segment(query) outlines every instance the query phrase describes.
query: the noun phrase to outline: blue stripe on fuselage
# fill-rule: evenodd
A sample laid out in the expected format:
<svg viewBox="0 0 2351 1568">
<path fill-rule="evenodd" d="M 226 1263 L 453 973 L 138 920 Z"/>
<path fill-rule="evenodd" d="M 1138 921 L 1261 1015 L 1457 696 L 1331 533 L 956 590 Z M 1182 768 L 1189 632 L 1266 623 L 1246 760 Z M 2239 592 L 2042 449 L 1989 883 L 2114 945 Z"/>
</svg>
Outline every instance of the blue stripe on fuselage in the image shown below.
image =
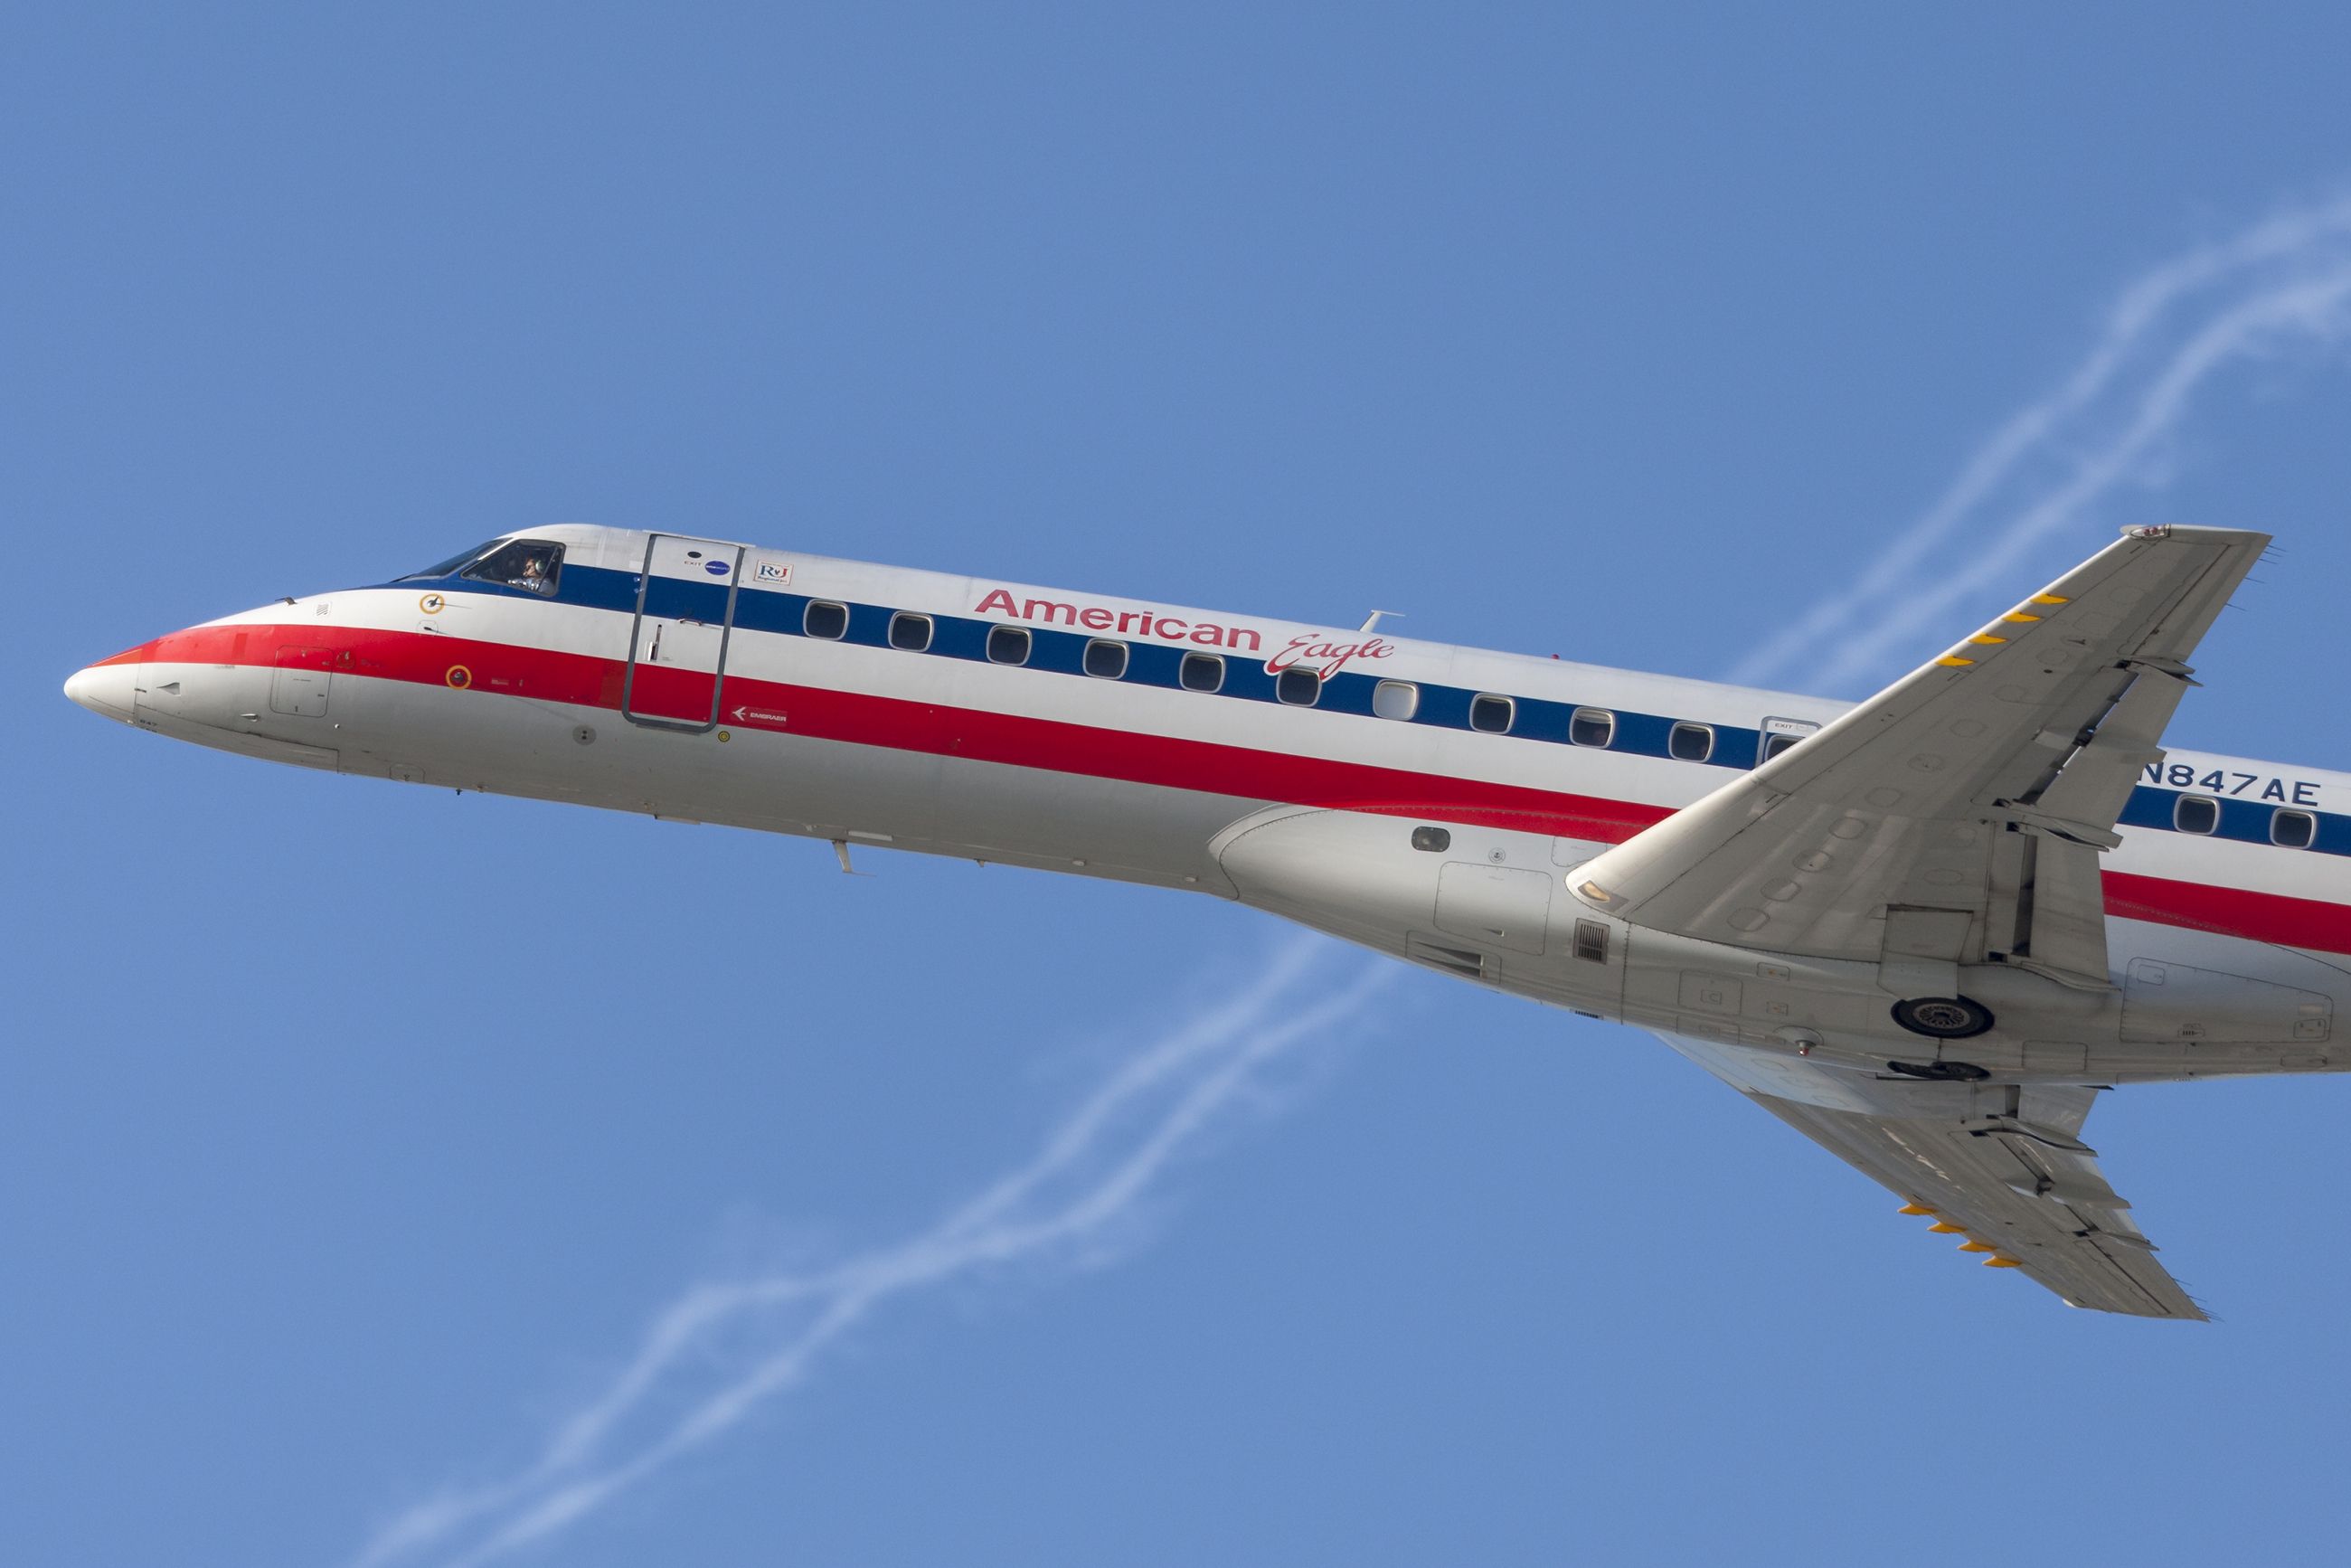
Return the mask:
<svg viewBox="0 0 2351 1568">
<path fill-rule="evenodd" d="M 1179 666 L 1187 651 L 1217 653 L 1224 662 L 1224 683 L 1215 696 L 1277 704 L 1276 681 L 1262 659 L 1026 624 L 1033 642 L 1026 668 L 1087 678 L 1081 667 L 1085 645 L 1098 640 L 1125 642 L 1130 653 L 1124 683 L 1179 690 Z M 1667 744 L 1676 718 L 1592 705 L 1512 695 L 1516 712 L 1507 738 L 1571 746 L 1570 718 L 1581 706 L 1614 714 L 1614 731 L 1606 747 L 1577 747 L 1673 760 Z M 735 626 L 783 636 L 804 636 L 806 609 L 811 601 L 845 604 L 850 615 L 842 643 L 886 648 L 892 608 L 744 585 L 736 592 Z M 638 573 L 566 564 L 552 601 L 632 615 L 637 610 Z M 726 616 L 728 583 L 654 576 L 645 590 L 645 610 L 658 616 L 719 623 Z M 928 655 L 986 664 L 988 629 L 1012 623 L 922 611 L 935 622 Z M 1469 732 L 1470 703 L 1479 695 L 1510 695 L 1416 681 L 1420 695 L 1416 714 L 1410 724 Z M 2221 797 L 2219 826 L 2211 838 L 2270 846 L 2273 805 Z M 2175 810 L 2183 792 L 2143 783 L 2135 788 L 2117 825 L 2176 832 Z M 1343 670 L 1323 681 L 1316 709 L 1370 717 L 1379 676 Z M 1682 765 L 1742 771 L 1755 767 L 1761 732 L 1756 728 L 1714 724 L 1715 747 L 1707 762 Z M 2305 810 L 2318 821 L 2315 841 L 2308 852 L 2351 857 L 2351 817 Z M 546 603 L 547 598 L 517 588 L 454 577 L 441 580 L 443 590 Z"/>
</svg>

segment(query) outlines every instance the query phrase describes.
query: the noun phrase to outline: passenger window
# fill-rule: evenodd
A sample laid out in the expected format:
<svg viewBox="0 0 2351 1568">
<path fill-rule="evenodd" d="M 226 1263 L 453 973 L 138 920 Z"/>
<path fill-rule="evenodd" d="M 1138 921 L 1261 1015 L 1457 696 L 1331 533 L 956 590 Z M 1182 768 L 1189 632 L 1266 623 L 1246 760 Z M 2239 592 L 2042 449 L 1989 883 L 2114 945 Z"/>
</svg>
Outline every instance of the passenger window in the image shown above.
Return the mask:
<svg viewBox="0 0 2351 1568">
<path fill-rule="evenodd" d="M 1715 733 L 1711 727 L 1695 723 L 1680 722 L 1674 725 L 1669 732 L 1668 746 L 1669 755 L 1676 759 L 1693 762 L 1705 762 L 1710 758 L 1715 741 Z"/>
<path fill-rule="evenodd" d="M 1763 737 L 1758 763 L 1768 762 L 1799 743 L 1805 737 L 1782 732 L 1767 734 Z"/>
<path fill-rule="evenodd" d="M 1419 694 L 1416 685 L 1406 682 L 1382 679 L 1374 688 L 1373 707 L 1375 716 L 1386 719 L 1407 721 L 1416 716 Z"/>
<path fill-rule="evenodd" d="M 553 596 L 563 554 L 563 546 L 549 541 L 517 540 L 505 545 L 463 573 L 465 578 L 515 588 L 543 596 Z"/>
<path fill-rule="evenodd" d="M 1575 956 L 1579 959 L 1604 964 L 1607 960 L 1609 930 L 1604 923 L 1589 920 L 1577 920 L 1573 931 L 1573 948 Z"/>
<path fill-rule="evenodd" d="M 1412 848 L 1425 852 L 1442 852 L 1450 848 L 1451 836 L 1447 829 L 1428 825 L 1421 825 L 1413 830 L 1410 839 Z"/>
<path fill-rule="evenodd" d="M 2220 822 L 2220 807 L 2217 800 L 2199 795 L 2182 795 L 2176 800 L 2174 811 L 2174 827 L 2180 832 L 2198 835 L 2210 835 L 2216 831 Z"/>
<path fill-rule="evenodd" d="M 844 636 L 849 623 L 849 612 L 843 604 L 827 601 L 810 601 L 804 612 L 803 631 L 810 637 L 837 641 Z"/>
<path fill-rule="evenodd" d="M 1280 671 L 1277 676 L 1276 694 L 1279 700 L 1287 705 L 1311 706 L 1318 701 L 1322 681 L 1320 674 L 1313 671 L 1292 666 Z"/>
<path fill-rule="evenodd" d="M 1129 648 L 1124 643 L 1113 640 L 1098 639 L 1089 641 L 1083 653 L 1082 666 L 1086 675 L 1114 680 L 1123 677 L 1128 666 Z"/>
<path fill-rule="evenodd" d="M 1570 739 L 1574 745 L 1604 748 L 1613 741 L 1615 716 L 1610 711 L 1578 707 L 1572 715 L 1570 726 Z"/>
<path fill-rule="evenodd" d="M 1193 653 L 1184 654 L 1179 668 L 1179 684 L 1186 690 L 1205 693 L 1214 693 L 1220 690 L 1225 673 L 1223 659 L 1217 655 Z"/>
<path fill-rule="evenodd" d="M 2298 810 L 2280 810 L 2273 813 L 2271 827 L 2271 842 L 2283 847 L 2303 849 L 2311 847 L 2315 841 L 2317 822 L 2314 815 Z"/>
<path fill-rule="evenodd" d="M 923 653 L 929 647 L 933 633 L 933 622 L 930 616 L 914 612 L 898 612 L 892 615 L 887 632 L 890 646 L 904 651 Z"/>
<path fill-rule="evenodd" d="M 1514 702 L 1509 697 L 1480 694 L 1473 698 L 1469 710 L 1469 722 L 1472 728 L 1484 733 L 1505 734 L 1510 730 L 1514 717 Z"/>
<path fill-rule="evenodd" d="M 1032 643 L 1031 632 L 1022 628 L 998 626 L 990 628 L 987 643 L 987 657 L 990 662 L 1011 665 L 1024 665 L 1030 656 Z"/>
</svg>

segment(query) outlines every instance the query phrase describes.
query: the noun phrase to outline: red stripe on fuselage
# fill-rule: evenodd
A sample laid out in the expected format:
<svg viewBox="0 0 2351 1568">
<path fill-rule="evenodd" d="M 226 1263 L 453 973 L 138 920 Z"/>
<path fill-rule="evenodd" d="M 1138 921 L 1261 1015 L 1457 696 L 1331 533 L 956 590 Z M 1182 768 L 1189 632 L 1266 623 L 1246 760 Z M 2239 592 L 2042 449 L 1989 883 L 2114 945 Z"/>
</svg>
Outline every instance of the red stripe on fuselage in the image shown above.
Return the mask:
<svg viewBox="0 0 2351 1568">
<path fill-rule="evenodd" d="M 2177 881 L 2141 874 L 2106 871 L 2103 879 L 2105 909 L 2111 915 L 2294 947 L 2351 955 L 2351 908 L 2327 902 L 2245 889 Z"/>
<path fill-rule="evenodd" d="M 1444 821 L 1615 843 L 1673 814 L 1672 808 L 1196 740 L 730 675 L 724 691 L 727 724 L 737 727 L 1307 806 Z M 330 626 L 228 624 L 175 632 L 108 661 L 275 665 L 281 649 L 303 649 L 302 664 L 368 677 L 447 687 L 451 668 L 464 666 L 469 691 L 618 711 L 627 673 L 624 660 L 419 632 Z M 2109 871 L 2104 879 L 2106 911 L 2112 915 L 2289 946 L 2351 954 L 2351 907 L 2318 900 Z M 681 710 L 697 706 L 690 693 L 679 693 Z"/>
<path fill-rule="evenodd" d="M 731 727 L 1290 803 L 1442 820 L 1615 842 L 1671 814 L 1670 808 L 864 694 L 771 682 L 729 673 L 723 696 Z M 465 670 L 465 689 L 617 711 L 621 706 L 626 662 L 527 646 L 416 632 L 342 627 L 229 625 L 195 628 L 150 643 L 148 657 L 164 663 L 275 664 L 281 648 L 332 651 L 326 667 L 350 674 L 445 686 L 453 667 Z M 689 690 L 649 692 L 664 713 L 706 709 L 706 676 L 698 705 Z M 640 667 L 641 683 L 653 676 L 691 674 Z M 734 720 L 737 707 L 789 716 L 783 722 L 753 710 Z"/>
</svg>

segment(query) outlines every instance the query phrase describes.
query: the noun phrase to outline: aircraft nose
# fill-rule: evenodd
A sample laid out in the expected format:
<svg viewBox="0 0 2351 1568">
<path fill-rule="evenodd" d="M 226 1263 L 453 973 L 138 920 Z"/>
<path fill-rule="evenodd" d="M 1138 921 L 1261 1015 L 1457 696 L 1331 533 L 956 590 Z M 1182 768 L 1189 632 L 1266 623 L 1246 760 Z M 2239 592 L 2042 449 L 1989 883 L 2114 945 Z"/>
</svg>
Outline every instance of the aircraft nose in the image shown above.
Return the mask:
<svg viewBox="0 0 2351 1568">
<path fill-rule="evenodd" d="M 74 702 L 100 716 L 125 723 L 133 722 L 137 670 L 134 664 L 110 663 L 87 667 L 75 673 L 64 685 L 65 695 Z"/>
</svg>

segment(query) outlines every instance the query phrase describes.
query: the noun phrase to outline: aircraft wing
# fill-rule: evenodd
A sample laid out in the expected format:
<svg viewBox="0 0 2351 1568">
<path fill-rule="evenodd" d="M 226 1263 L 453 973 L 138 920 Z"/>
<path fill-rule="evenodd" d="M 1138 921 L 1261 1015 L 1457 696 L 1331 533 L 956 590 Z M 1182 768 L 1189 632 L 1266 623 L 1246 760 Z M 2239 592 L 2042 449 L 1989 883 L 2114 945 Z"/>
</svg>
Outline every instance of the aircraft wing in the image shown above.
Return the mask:
<svg viewBox="0 0 2351 1568">
<path fill-rule="evenodd" d="M 2153 1256 L 2157 1249 L 2133 1222 L 2078 1133 L 2099 1090 L 2085 1086 L 2008 1086 L 1889 1080 L 1759 1051 L 1660 1033 L 1659 1038 L 1890 1190 L 1994 1267 L 2016 1267 L 2074 1306 L 2145 1317 L 2203 1320 L 2207 1315 Z"/>
<path fill-rule="evenodd" d="M 2091 989 L 2109 985 L 2098 852 L 2119 842 L 2112 828 L 2189 681 L 2187 659 L 2270 539 L 2264 533 L 2211 528 L 2137 528 L 1979 632 L 1759 768 L 1585 864 L 1573 883 L 1581 897 L 1637 925 L 1740 946 L 1908 967 L 1917 978 L 1907 994 L 1950 996 L 1951 965 L 2002 960 Z"/>
</svg>

